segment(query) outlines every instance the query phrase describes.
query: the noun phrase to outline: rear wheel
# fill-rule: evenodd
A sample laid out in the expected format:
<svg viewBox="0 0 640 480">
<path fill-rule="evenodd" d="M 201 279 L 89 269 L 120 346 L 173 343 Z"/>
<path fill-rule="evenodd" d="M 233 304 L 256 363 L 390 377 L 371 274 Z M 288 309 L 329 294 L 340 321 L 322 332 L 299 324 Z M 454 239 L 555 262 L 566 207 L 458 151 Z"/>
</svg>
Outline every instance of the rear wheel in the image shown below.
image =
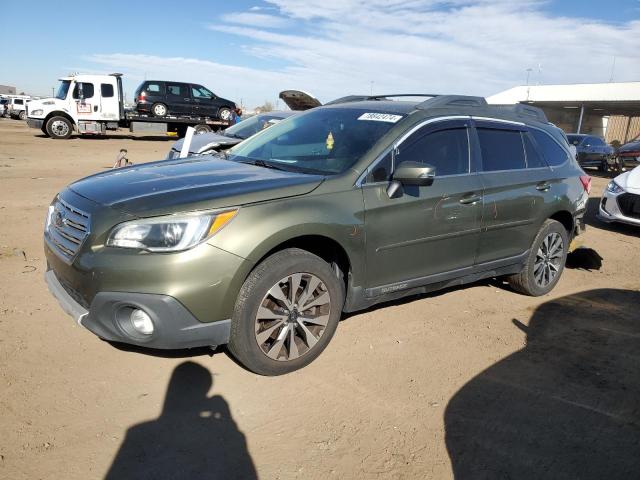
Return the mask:
<svg viewBox="0 0 640 480">
<path fill-rule="evenodd" d="M 340 318 L 344 301 L 344 285 L 329 264 L 315 255 L 303 250 L 293 248 L 281 251 L 269 257 L 252 272 L 244 283 L 237 300 L 232 321 L 231 335 L 228 347 L 232 355 L 242 364 L 255 373 L 271 376 L 285 374 L 304 367 L 320 355 L 333 336 Z"/>
<path fill-rule="evenodd" d="M 521 293 L 532 296 L 540 296 L 546 294 L 552 290 L 560 279 L 565 264 L 569 243 L 568 234 L 564 226 L 557 221 L 549 219 L 543 225 L 535 238 L 523 269 L 519 274 L 509 276 L 507 279 L 512 288 Z"/>
<path fill-rule="evenodd" d="M 26 121 L 26 110 L 25 112 L 24 110 L 19 113 L 19 119 L 24 121 L 25 119 Z"/>
<path fill-rule="evenodd" d="M 46 129 L 47 133 L 51 138 L 58 139 L 66 139 L 70 137 L 72 132 L 72 124 L 66 117 L 56 116 L 49 119 L 46 124 Z"/>
<path fill-rule="evenodd" d="M 164 117 L 167 115 L 168 111 L 167 106 L 161 103 L 156 103 L 152 105 L 151 110 L 153 116 L 160 117 Z"/>
</svg>

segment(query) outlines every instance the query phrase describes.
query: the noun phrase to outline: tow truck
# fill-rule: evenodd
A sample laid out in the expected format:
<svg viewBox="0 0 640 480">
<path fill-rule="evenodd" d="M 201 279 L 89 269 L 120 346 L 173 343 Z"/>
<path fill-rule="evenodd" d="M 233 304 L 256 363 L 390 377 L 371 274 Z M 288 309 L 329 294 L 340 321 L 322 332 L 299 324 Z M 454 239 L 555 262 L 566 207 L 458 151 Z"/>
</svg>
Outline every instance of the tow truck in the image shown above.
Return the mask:
<svg viewBox="0 0 640 480">
<path fill-rule="evenodd" d="M 107 131 L 115 131 L 126 127 L 132 132 L 175 133 L 182 138 L 188 127 L 194 127 L 196 133 L 204 133 L 225 128 L 233 122 L 216 118 L 185 115 L 169 115 L 162 117 L 141 114 L 125 108 L 121 73 L 114 73 L 109 75 L 76 74 L 61 78 L 57 94 L 53 97 L 29 102 L 27 110 L 27 123 L 30 127 L 40 129 L 45 135 L 55 139 L 68 139 L 74 131 L 81 135 L 106 135 Z"/>
</svg>

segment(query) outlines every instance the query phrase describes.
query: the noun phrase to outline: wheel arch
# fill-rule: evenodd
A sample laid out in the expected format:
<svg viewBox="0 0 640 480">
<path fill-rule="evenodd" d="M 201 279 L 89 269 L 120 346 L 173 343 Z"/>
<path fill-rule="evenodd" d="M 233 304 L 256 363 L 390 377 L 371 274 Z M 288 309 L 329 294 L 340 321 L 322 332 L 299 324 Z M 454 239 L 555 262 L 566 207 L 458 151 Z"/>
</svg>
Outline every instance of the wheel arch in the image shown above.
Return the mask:
<svg viewBox="0 0 640 480">
<path fill-rule="evenodd" d="M 47 125 L 48 121 L 52 118 L 58 116 L 63 117 L 70 121 L 72 126 L 72 129 L 76 129 L 76 123 L 74 119 L 67 113 L 63 111 L 54 111 L 46 115 L 43 121 L 43 125 Z"/>
<path fill-rule="evenodd" d="M 573 238 L 574 226 L 574 217 L 569 211 L 565 210 L 559 210 L 549 216 L 549 219 L 557 221 L 563 225 L 567 231 L 569 238 Z"/>
</svg>

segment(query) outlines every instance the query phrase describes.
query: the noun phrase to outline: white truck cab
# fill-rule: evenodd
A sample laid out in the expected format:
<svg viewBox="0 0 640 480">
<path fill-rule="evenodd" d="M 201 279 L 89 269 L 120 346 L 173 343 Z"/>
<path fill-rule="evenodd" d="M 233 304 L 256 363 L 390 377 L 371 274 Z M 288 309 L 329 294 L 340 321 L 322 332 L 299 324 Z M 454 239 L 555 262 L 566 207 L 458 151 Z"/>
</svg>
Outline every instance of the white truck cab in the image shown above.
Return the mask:
<svg viewBox="0 0 640 480">
<path fill-rule="evenodd" d="M 121 74 L 99 75 L 79 74 L 61 78 L 57 93 L 55 97 L 31 101 L 28 106 L 27 114 L 29 126 L 40 129 L 46 134 L 53 138 L 68 138 L 74 129 L 81 133 L 103 134 L 106 129 L 117 129 L 120 120 L 124 118 L 124 109 L 122 101 Z"/>
</svg>

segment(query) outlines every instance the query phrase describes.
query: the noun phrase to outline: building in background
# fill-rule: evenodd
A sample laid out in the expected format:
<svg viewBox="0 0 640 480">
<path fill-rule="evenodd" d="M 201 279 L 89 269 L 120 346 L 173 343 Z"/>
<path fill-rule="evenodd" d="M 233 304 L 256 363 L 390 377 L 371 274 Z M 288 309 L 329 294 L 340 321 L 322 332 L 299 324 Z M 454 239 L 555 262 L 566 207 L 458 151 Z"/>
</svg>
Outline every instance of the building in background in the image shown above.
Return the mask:
<svg viewBox="0 0 640 480">
<path fill-rule="evenodd" d="M 548 119 L 568 133 L 587 133 L 604 137 L 608 143 L 618 142 L 624 144 L 640 135 L 640 82 L 626 82 L 622 83 L 518 86 L 486 98 L 490 104 L 506 104 L 525 103 L 537 106 L 543 109 Z"/>
<path fill-rule="evenodd" d="M 0 94 L 5 95 L 16 95 L 16 87 L 12 86 L 0 85 Z"/>
</svg>

